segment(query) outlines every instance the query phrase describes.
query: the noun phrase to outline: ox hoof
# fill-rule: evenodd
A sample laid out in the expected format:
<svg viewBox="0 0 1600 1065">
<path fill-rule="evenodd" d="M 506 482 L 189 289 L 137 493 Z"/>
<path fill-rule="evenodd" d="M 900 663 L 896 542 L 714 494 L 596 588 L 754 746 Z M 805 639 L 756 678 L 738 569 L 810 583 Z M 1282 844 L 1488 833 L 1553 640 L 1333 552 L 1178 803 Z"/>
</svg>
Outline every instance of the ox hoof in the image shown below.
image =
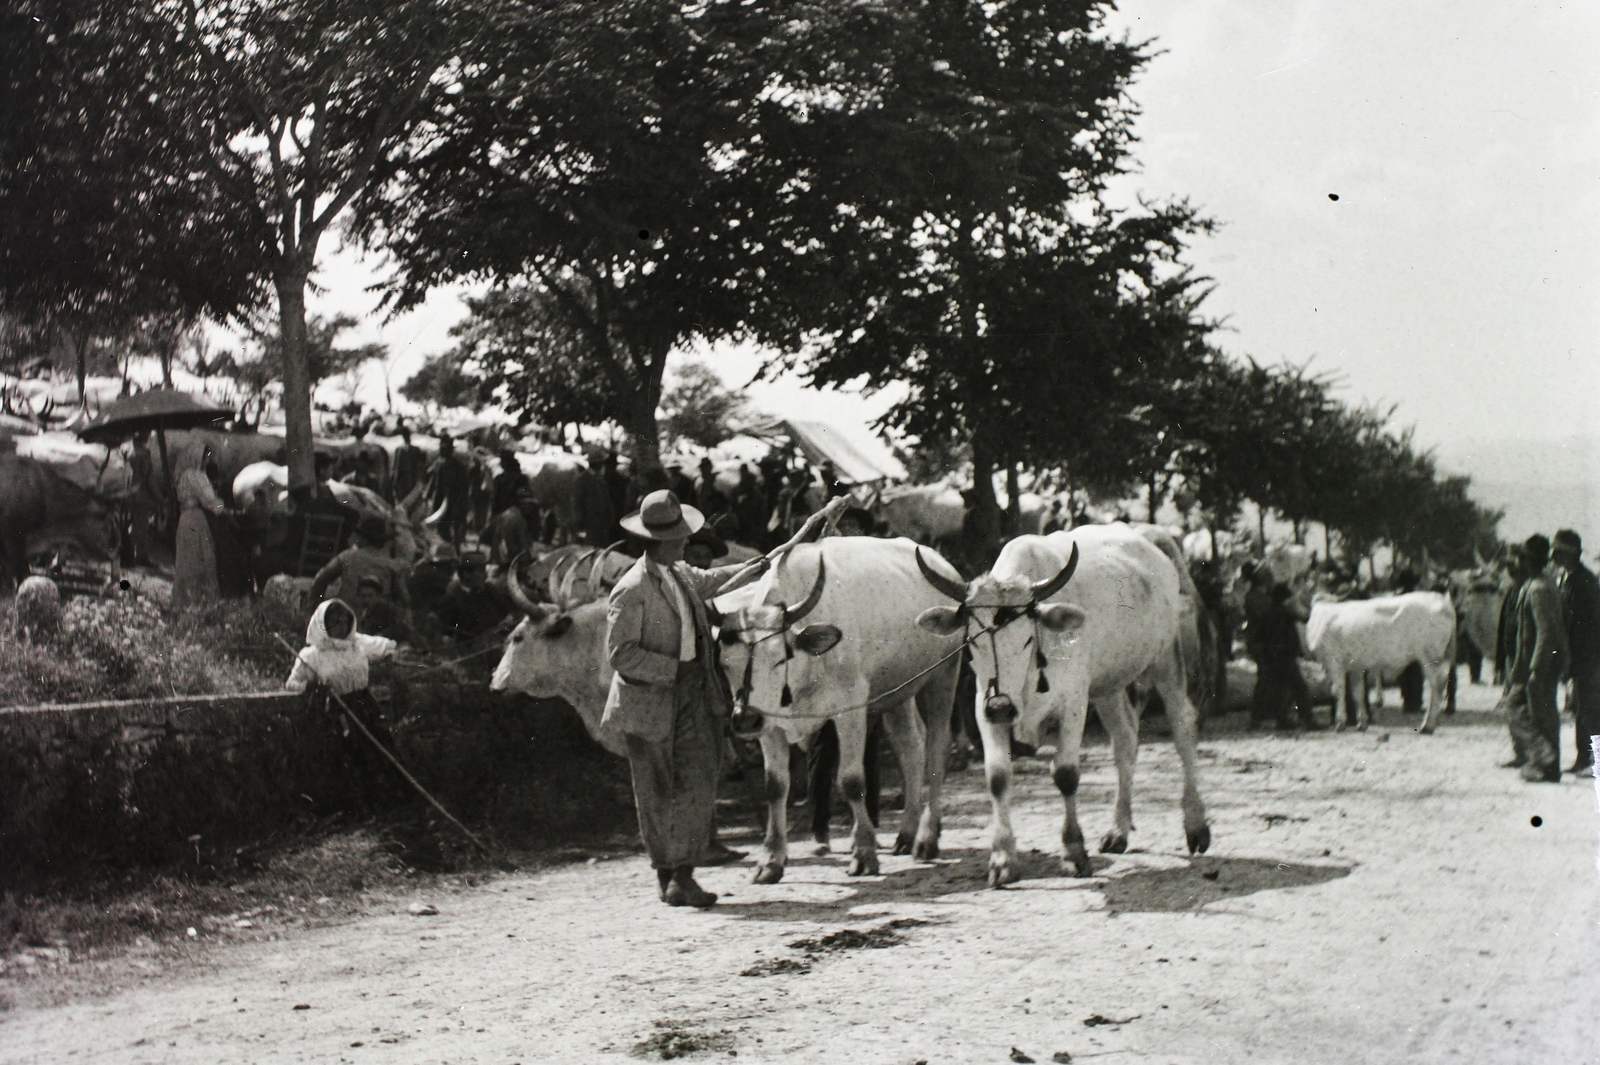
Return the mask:
<svg viewBox="0 0 1600 1065">
<path fill-rule="evenodd" d="M 1080 841 L 1077 845 L 1068 847 L 1065 851 L 1062 858 L 1062 871 L 1064 875 L 1086 878 L 1094 875 L 1091 859 Z"/>
<path fill-rule="evenodd" d="M 913 833 L 902 831 L 897 835 L 892 854 L 897 855 L 906 855 L 912 853 L 915 840 Z"/>
<path fill-rule="evenodd" d="M 1430 735 L 1435 732 L 1435 728 L 1431 725 L 1419 727 L 1418 731 L 1424 735 Z"/>
<path fill-rule="evenodd" d="M 1008 857 L 1000 856 L 991 856 L 988 874 L 988 883 L 991 888 L 1001 888 L 1008 884 L 1016 882 L 1022 877 L 1020 871 Z"/>
<path fill-rule="evenodd" d="M 1340 721 L 1335 724 L 1334 728 L 1336 732 L 1345 732 L 1348 727 L 1347 723 Z"/>
<path fill-rule="evenodd" d="M 1202 854 L 1207 851 L 1210 841 L 1210 830 L 1208 825 L 1202 825 L 1198 828 L 1186 831 L 1186 836 L 1189 853 L 1194 854 Z"/>
<path fill-rule="evenodd" d="M 1357 725 L 1357 731 L 1362 732 L 1367 732 L 1370 723 L 1363 722 Z"/>
<path fill-rule="evenodd" d="M 780 882 L 784 874 L 784 865 L 772 863 L 758 867 L 752 881 L 757 884 L 776 884 Z"/>
<path fill-rule="evenodd" d="M 825 841 L 818 841 L 812 849 L 812 855 L 818 857 L 823 857 L 831 854 L 831 848 L 829 843 Z"/>
<path fill-rule="evenodd" d="M 1126 833 L 1121 833 L 1114 830 L 1107 832 L 1100 843 L 1100 853 L 1105 854 L 1121 854 L 1126 852 L 1128 845 L 1128 838 Z"/>
<path fill-rule="evenodd" d="M 921 862 L 931 862 L 939 858 L 940 850 L 937 839 L 917 841 L 912 852 L 915 860 Z"/>
<path fill-rule="evenodd" d="M 847 875 L 851 877 L 868 876 L 874 876 L 879 874 L 879 868 L 878 859 L 876 854 L 853 856 L 847 870 Z"/>
</svg>

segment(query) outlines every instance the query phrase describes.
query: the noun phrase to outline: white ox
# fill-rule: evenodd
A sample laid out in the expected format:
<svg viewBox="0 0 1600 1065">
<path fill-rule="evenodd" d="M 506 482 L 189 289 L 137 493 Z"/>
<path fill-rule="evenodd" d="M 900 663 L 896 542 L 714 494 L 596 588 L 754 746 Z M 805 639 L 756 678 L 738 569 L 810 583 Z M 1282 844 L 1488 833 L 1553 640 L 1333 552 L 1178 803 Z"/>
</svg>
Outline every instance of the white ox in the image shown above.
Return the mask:
<svg viewBox="0 0 1600 1065">
<path fill-rule="evenodd" d="M 1490 659 L 1492 676 L 1499 617 L 1505 594 L 1504 582 L 1486 567 L 1451 576 L 1452 598 L 1456 605 L 1458 620 L 1458 642 L 1464 638 L 1467 647 L 1457 649 L 1466 651 L 1471 682 L 1480 683 L 1483 660 Z"/>
<path fill-rule="evenodd" d="M 884 490 L 868 503 L 875 520 L 885 523 L 891 536 L 906 537 L 921 543 L 933 545 L 958 538 L 962 531 L 965 512 L 961 492 L 945 483 Z M 1019 495 L 1019 534 L 1037 534 L 1041 529 L 1048 503 L 1035 493 L 1024 492 Z"/>
<path fill-rule="evenodd" d="M 969 633 L 974 639 L 972 658 L 978 685 L 978 721 L 982 736 L 994 818 L 988 882 L 996 888 L 1020 878 L 1008 804 L 1011 730 L 1024 743 L 1037 743 L 1042 727 L 1059 717 L 1059 739 L 1052 776 L 1064 800 L 1063 868 L 1079 876 L 1093 875 L 1076 810 L 1081 739 L 1091 699 L 1111 738 L 1118 776 L 1114 824 L 1101 841 L 1101 853 L 1125 852 L 1132 828 L 1131 801 L 1139 721 L 1126 693 L 1130 683 L 1155 689 L 1164 702 L 1183 769 L 1183 820 L 1189 852 L 1204 853 L 1211 837 L 1194 767 L 1198 716 L 1186 690 L 1180 583 L 1176 567 L 1152 542 L 1122 523 L 1014 539 L 1004 547 L 991 573 L 964 585 L 948 571 L 923 564 L 926 580 L 961 605 L 935 607 L 918 618 L 918 625 L 942 634 Z"/>
<path fill-rule="evenodd" d="M 746 663 L 753 667 L 744 705 L 798 716 L 766 719 L 760 738 L 765 765 L 768 835 L 755 875 L 760 883 L 779 883 L 787 858 L 787 799 L 789 795 L 789 740 L 810 741 L 830 711 L 882 699 L 895 753 L 906 775 L 906 804 L 895 853 L 913 852 L 923 859 L 939 856 L 939 803 L 959 657 L 940 658 L 961 644 L 916 632 L 909 624 L 921 609 L 936 600 L 915 570 L 914 546 L 903 540 L 838 537 L 795 549 L 799 556 L 763 580 L 717 600 L 735 616 L 723 621 L 723 665 L 740 691 Z M 491 691 L 521 691 L 541 699 L 562 699 L 574 708 L 595 740 L 613 754 L 626 756 L 627 746 L 617 728 L 601 728 L 612 671 L 605 649 L 606 601 L 577 606 L 533 603 L 514 576 L 506 586 L 525 616 L 511 632 L 490 684 Z M 877 842 L 866 814 L 864 778 L 868 710 L 860 708 L 833 717 L 840 741 L 840 778 L 856 820 L 850 875 L 877 872 Z M 782 641 L 738 633 L 740 626 L 781 622 L 787 615 L 798 629 Z M 790 708 L 782 705 L 782 646 L 790 641 L 801 652 L 789 664 Z M 836 647 L 818 640 L 819 626 L 843 633 Z M 795 608 L 776 609 L 770 596 L 795 598 Z M 826 581 L 812 560 L 826 549 Z M 900 609 L 881 609 L 898 600 L 905 604 Z M 818 594 L 809 607 L 808 586 Z M 864 599 L 862 587 L 878 590 Z M 804 611 L 812 624 L 799 624 Z"/>
<path fill-rule="evenodd" d="M 905 806 L 894 852 L 928 860 L 938 857 L 942 788 L 961 647 L 959 636 L 930 634 L 914 627 L 917 614 L 941 600 L 918 573 L 916 545 L 908 539 L 838 537 L 796 547 L 757 583 L 719 598 L 713 604 L 722 617 L 722 660 L 739 710 L 763 715 L 761 736 L 769 812 L 767 831 L 755 879 L 760 884 L 780 881 L 787 859 L 788 744 L 810 742 L 831 716 L 840 744 L 839 786 L 854 815 L 849 876 L 878 873 L 877 839 L 865 807 L 864 756 L 869 712 L 880 712 L 905 777 Z"/>
<path fill-rule="evenodd" d="M 1414 592 L 1401 595 L 1340 602 L 1314 602 L 1306 627 L 1306 649 L 1323 666 L 1335 696 L 1334 724 L 1341 730 L 1348 726 L 1350 717 L 1345 679 L 1358 679 L 1361 673 L 1392 674 L 1413 662 L 1421 662 L 1428 682 L 1428 703 L 1419 731 L 1433 733 L 1456 654 L 1456 616 L 1448 597 L 1434 592 Z M 1365 730 L 1370 722 L 1366 705 L 1359 707 L 1358 729 Z"/>
<path fill-rule="evenodd" d="M 383 518 L 388 524 L 392 534 L 389 548 L 391 556 L 406 562 L 412 561 L 421 555 L 431 537 L 427 530 L 401 505 L 391 505 L 376 493 L 368 489 L 329 479 L 326 485 L 337 501 L 364 515 L 371 514 Z M 288 468 L 265 460 L 246 465 L 236 476 L 233 483 L 234 499 L 243 507 L 259 488 L 266 490 L 268 508 L 285 513 L 289 507 L 287 490 Z"/>
</svg>

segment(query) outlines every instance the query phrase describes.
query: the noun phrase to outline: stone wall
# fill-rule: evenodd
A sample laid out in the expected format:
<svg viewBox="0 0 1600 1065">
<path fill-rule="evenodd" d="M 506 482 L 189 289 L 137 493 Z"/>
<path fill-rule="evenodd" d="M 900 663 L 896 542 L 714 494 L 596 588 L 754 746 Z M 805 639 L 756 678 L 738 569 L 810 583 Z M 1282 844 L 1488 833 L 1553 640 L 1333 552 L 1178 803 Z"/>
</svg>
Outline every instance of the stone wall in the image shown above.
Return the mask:
<svg viewBox="0 0 1600 1065">
<path fill-rule="evenodd" d="M 0 888 L 18 888 L 85 869 L 184 861 L 212 863 L 312 816 L 371 808 L 370 797 L 353 793 L 361 776 L 350 771 L 351 750 L 337 723 L 297 696 L 271 693 L 0 709 Z M 589 740 L 575 714 L 562 703 L 488 693 L 481 685 L 440 682 L 378 688 L 401 761 L 457 816 L 513 845 L 633 830 L 626 765 Z"/>
<path fill-rule="evenodd" d="M 337 810 L 349 804 L 345 775 L 338 772 L 338 736 L 331 723 L 311 714 L 299 696 L 271 693 L 0 709 L 0 881 L 8 885 L 72 871 L 85 865 L 155 863 L 200 853 L 212 855 L 222 847 L 260 839 L 303 815 Z"/>
</svg>

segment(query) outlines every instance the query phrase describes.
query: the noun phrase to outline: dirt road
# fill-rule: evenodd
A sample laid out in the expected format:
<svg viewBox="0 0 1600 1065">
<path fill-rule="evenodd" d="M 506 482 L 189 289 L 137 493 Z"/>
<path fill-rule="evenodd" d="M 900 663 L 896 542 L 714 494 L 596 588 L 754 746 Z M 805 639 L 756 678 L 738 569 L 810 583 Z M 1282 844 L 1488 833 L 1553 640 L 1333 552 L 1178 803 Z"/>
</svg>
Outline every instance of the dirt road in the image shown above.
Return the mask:
<svg viewBox="0 0 1600 1065">
<path fill-rule="evenodd" d="M 1074 1060 L 1169 1062 L 1600 1062 L 1600 816 L 1593 781 L 1534 786 L 1499 768 L 1507 746 L 1487 688 L 1463 688 L 1463 709 L 1433 737 L 1416 736 L 1391 707 L 1372 732 L 1282 737 L 1219 730 L 1202 741 L 1202 784 L 1214 825 L 1212 853 L 1192 862 L 1183 857 L 1176 754 L 1165 740 L 1150 741 L 1140 756 L 1132 853 L 1096 862 L 1096 879 L 1063 878 L 1053 855 L 1060 808 L 1044 762 L 1019 761 L 1017 836 L 1028 860 L 1025 880 L 1004 892 L 984 887 L 986 802 L 979 767 L 955 776 L 941 862 L 930 866 L 885 856 L 881 877 L 849 881 L 839 840 L 831 858 L 793 860 L 783 884 L 752 886 L 749 864 L 708 871 L 701 882 L 725 896 L 711 913 L 676 910 L 658 904 L 645 860 L 634 856 L 400 898 L 369 897 L 370 917 L 243 947 L 163 946 L 209 952 L 207 972 L 155 977 L 111 996 L 38 1007 L 23 994 L 0 1022 L 0 1062 L 602 1062 L 640 1053 L 787 1062 L 939 1063 Z M 1108 827 L 1114 776 L 1107 746 L 1087 749 L 1080 811 L 1091 840 Z M 409 915 L 415 901 L 436 905 L 437 916 Z"/>
</svg>

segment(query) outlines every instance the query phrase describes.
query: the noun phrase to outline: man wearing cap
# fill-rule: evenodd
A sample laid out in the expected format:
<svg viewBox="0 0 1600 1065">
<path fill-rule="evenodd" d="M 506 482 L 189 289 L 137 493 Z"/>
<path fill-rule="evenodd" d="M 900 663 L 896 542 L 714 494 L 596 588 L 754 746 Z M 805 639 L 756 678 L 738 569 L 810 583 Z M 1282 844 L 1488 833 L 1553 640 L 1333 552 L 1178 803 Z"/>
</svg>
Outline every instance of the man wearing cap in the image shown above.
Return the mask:
<svg viewBox="0 0 1600 1065">
<path fill-rule="evenodd" d="M 1544 535 L 1534 534 L 1522 546 L 1522 570 L 1526 579 L 1518 594 L 1507 635 L 1507 676 L 1501 707 L 1506 711 L 1514 747 L 1527 759 L 1520 775 L 1528 782 L 1559 782 L 1561 775 L 1559 760 L 1560 719 L 1556 704 L 1557 688 L 1568 663 L 1566 633 L 1562 624 L 1560 596 L 1545 571 L 1551 543 Z"/>
<path fill-rule="evenodd" d="M 414 609 L 414 623 L 423 634 L 431 638 L 440 635 L 436 613 L 453 583 L 458 565 L 458 556 L 453 546 L 444 542 L 434 542 L 424 557 L 412 567 L 407 577 L 408 592 Z"/>
<path fill-rule="evenodd" d="M 482 551 L 471 550 L 461 553 L 457 577 L 445 594 L 436 612 L 443 634 L 451 637 L 458 642 L 467 642 L 494 630 L 513 612 L 514 606 L 500 584 L 489 584 L 487 577 L 487 557 Z"/>
<path fill-rule="evenodd" d="M 1573 708 L 1576 757 L 1570 772 L 1583 776 L 1593 776 L 1593 744 L 1600 735 L 1600 580 L 1581 563 L 1582 539 L 1573 529 L 1562 529 L 1556 533 L 1552 543 L 1552 561 L 1549 572 L 1557 588 L 1570 655 L 1569 673 L 1572 683 L 1567 703 Z"/>
<path fill-rule="evenodd" d="M 620 520 L 625 531 L 647 542 L 645 554 L 619 581 L 608 600 L 607 654 L 614 674 L 602 722 L 625 733 L 641 834 L 658 878 L 659 897 L 669 905 L 707 907 L 717 898 L 694 881 L 694 866 L 704 863 L 711 841 L 721 744 L 718 720 L 731 712 L 732 701 L 719 665 L 705 602 L 716 595 L 758 575 L 764 565 L 696 569 L 682 562 L 687 541 L 704 526 L 704 515 L 666 488 L 645 495 L 638 510 Z"/>
<path fill-rule="evenodd" d="M 352 546 L 339 553 L 319 570 L 314 579 L 311 591 L 313 601 L 321 601 L 330 586 L 336 581 L 340 582 L 341 595 L 352 597 L 364 579 L 370 578 L 378 584 L 378 595 L 403 611 L 409 611 L 411 602 L 406 579 L 396 562 L 388 556 L 386 549 L 390 537 L 387 522 L 379 515 L 368 513 L 359 518 Z"/>
<path fill-rule="evenodd" d="M 490 561 L 498 565 L 504 565 L 519 555 L 530 551 L 535 541 L 533 530 L 541 526 L 540 511 L 529 488 L 525 484 L 517 489 L 513 503 L 497 513 L 485 530 L 480 542 L 490 546 Z"/>
</svg>

